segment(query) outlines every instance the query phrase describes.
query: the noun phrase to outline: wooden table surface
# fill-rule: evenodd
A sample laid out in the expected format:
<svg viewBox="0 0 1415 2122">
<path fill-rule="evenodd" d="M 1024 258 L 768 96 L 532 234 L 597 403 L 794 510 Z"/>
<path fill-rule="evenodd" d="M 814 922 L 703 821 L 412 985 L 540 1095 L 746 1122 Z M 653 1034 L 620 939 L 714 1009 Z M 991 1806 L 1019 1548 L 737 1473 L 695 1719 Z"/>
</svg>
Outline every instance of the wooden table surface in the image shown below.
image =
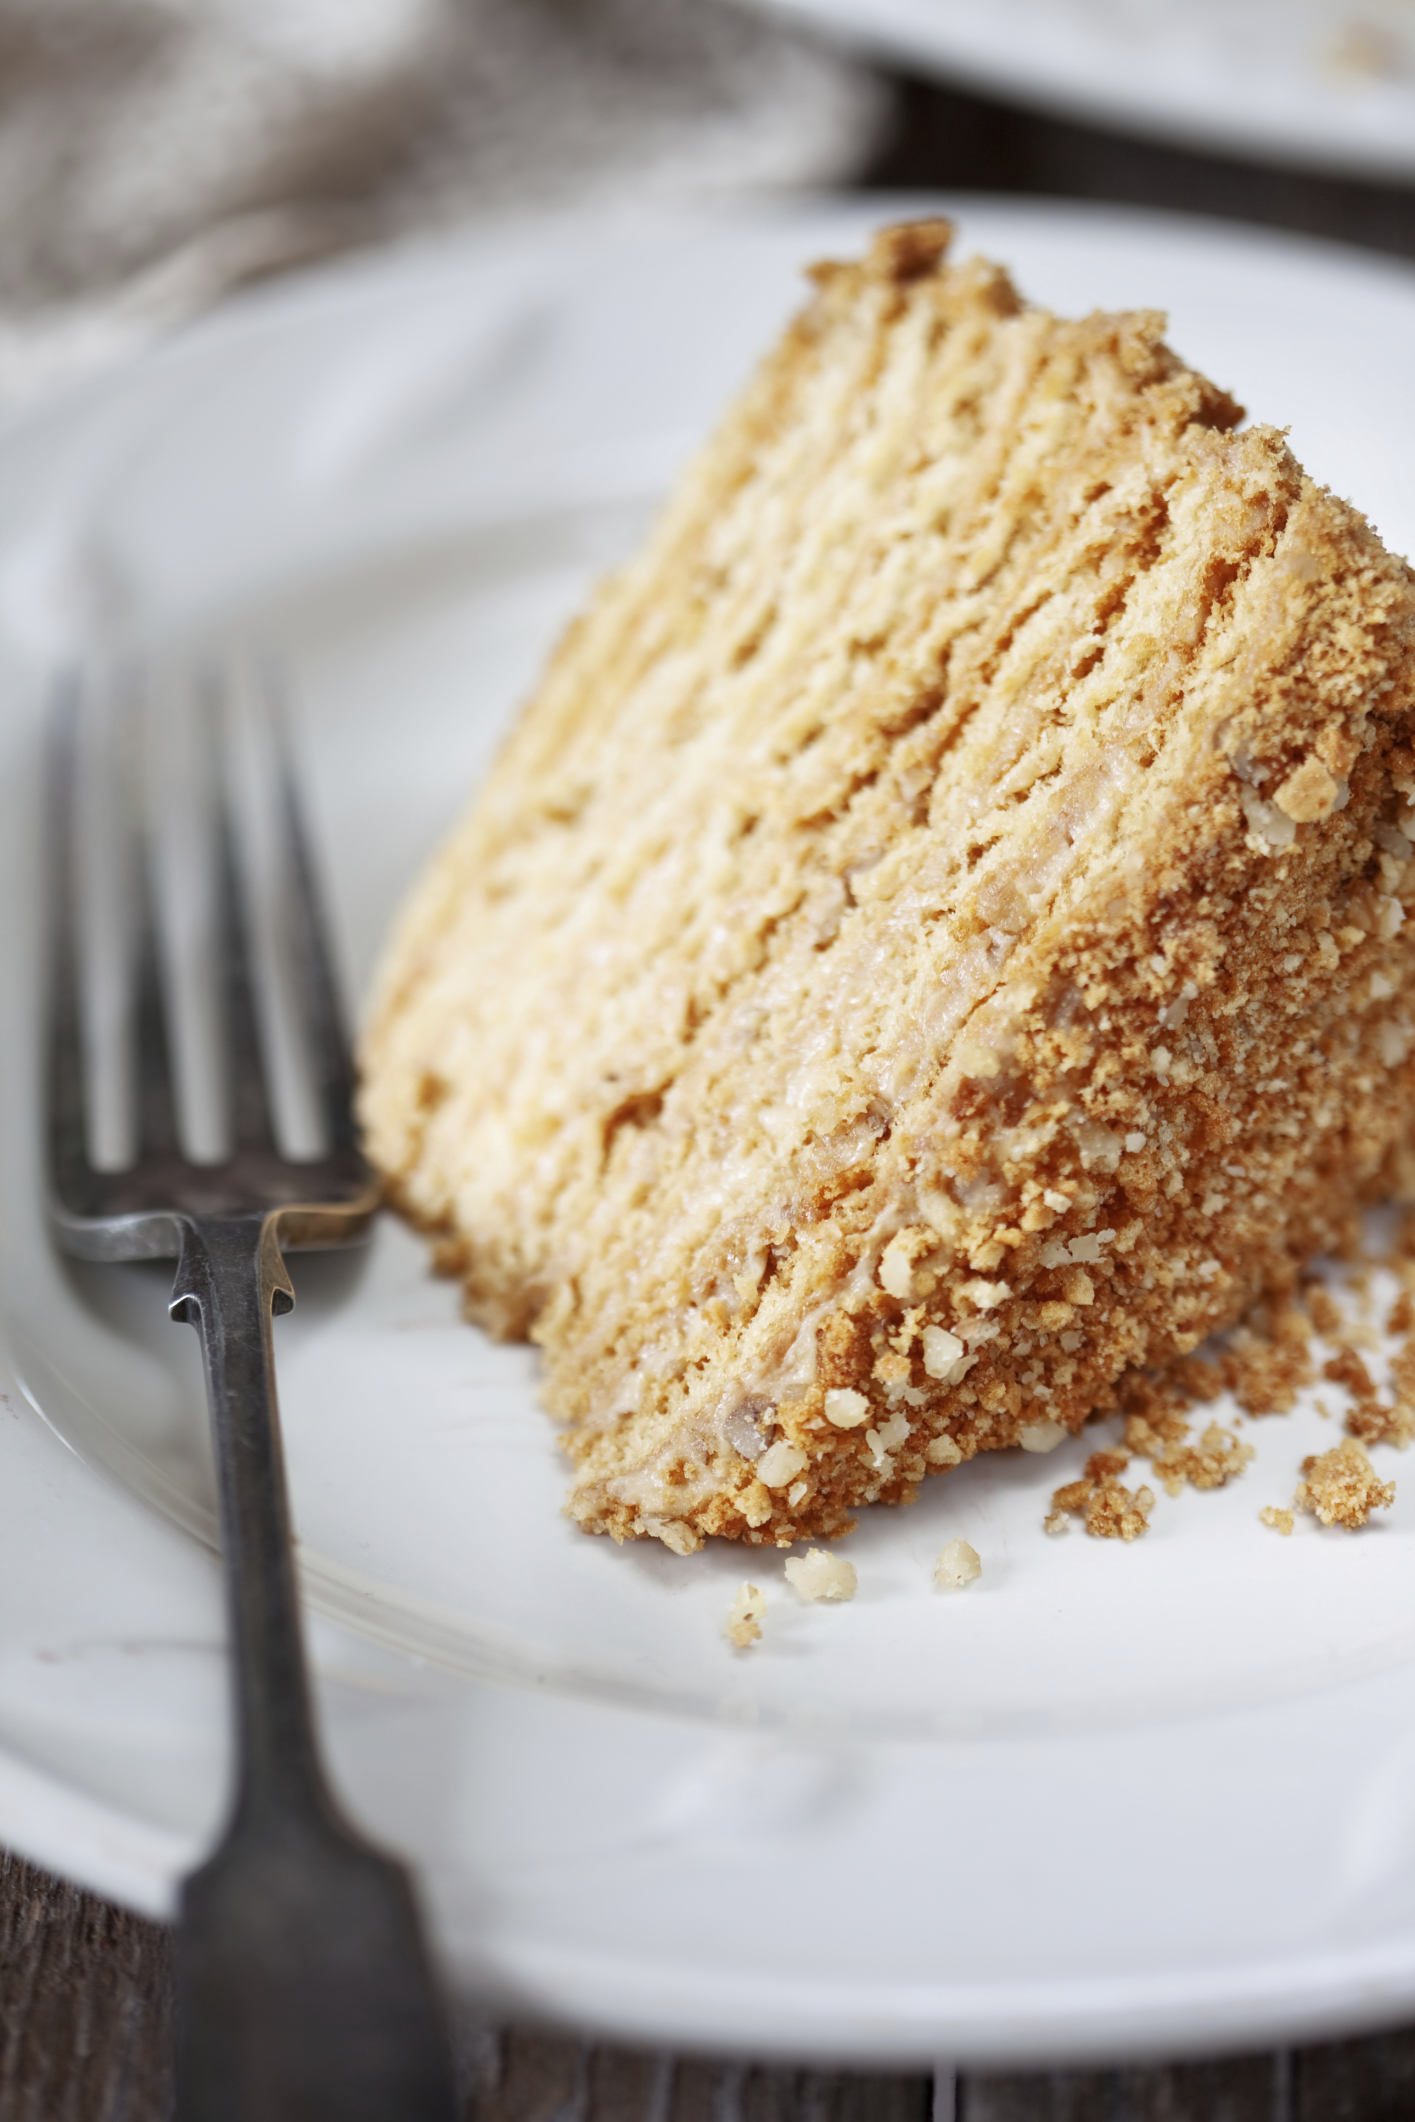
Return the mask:
<svg viewBox="0 0 1415 2122">
<path fill-rule="evenodd" d="M 1269 2055 L 1166 2067 L 1003 2075 L 871 2075 L 654 2056 L 530 2029 L 495 2029 L 467 2019 L 455 2028 L 466 2122 L 1408 2122 L 1415 2113 L 1415 2031 Z M 9 1856 L 0 1856 L 0 2117 L 5 2122 L 163 2122 L 170 2112 L 171 1958 L 169 1933 Z"/>
<path fill-rule="evenodd" d="M 1175 2066 L 1018 2075 L 860 2075 L 642 2055 L 543 2031 L 489 2028 L 468 2020 L 456 2030 L 466 2117 L 485 2122 L 1048 2122 L 1415 2122 L 1415 2030 L 1282 2053 Z M 0 2122 L 156 2122 L 170 2112 L 171 1974 L 167 1933 L 0 1852 Z M 1206 212 L 1303 230 L 1415 258 L 1415 191 L 1195 155 L 1030 114 L 898 75 L 900 121 L 868 180 L 878 187 L 1046 193 Z"/>
</svg>

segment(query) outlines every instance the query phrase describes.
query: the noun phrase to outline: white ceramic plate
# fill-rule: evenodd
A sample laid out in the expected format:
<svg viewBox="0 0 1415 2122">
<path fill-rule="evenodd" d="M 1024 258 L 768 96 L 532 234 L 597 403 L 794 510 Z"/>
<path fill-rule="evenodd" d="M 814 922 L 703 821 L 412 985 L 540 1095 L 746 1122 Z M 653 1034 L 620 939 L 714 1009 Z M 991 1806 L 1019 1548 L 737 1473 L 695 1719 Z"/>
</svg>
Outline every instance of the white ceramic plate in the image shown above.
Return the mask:
<svg viewBox="0 0 1415 2122">
<path fill-rule="evenodd" d="M 849 1608 L 800 1607 L 774 1554 L 717 1547 L 693 1558 L 584 1538 L 558 1514 L 564 1473 L 525 1350 L 488 1346 L 392 1221 L 366 1255 L 299 1264 L 300 1308 L 277 1332 L 289 1454 L 326 1726 L 341 1783 L 369 1825 L 416 1857 L 451 1976 L 506 2009 L 552 2013 L 650 2043 L 881 2060 L 1111 2055 L 1303 2037 L 1415 2009 L 1415 1481 L 1369 1534 L 1273 1536 L 1256 1512 L 1290 1494 L 1299 1457 L 1332 1436 L 1315 1409 L 1248 1427 L 1259 1461 L 1228 1491 L 1159 1501 L 1151 1536 L 1133 1548 L 1041 1533 L 1046 1494 L 1084 1454 L 988 1459 L 935 1484 L 910 1512 L 871 1511 L 849 1544 L 861 1590 Z M 336 271 L 248 300 L 161 353 L 0 434 L 0 1389 L 0 1840 L 138 1907 L 159 1913 L 220 1814 L 225 1740 L 219 1610 L 196 1338 L 166 1324 L 164 1270 L 82 1270 L 55 1257 L 38 1211 L 36 805 L 44 669 L 75 649 L 216 639 L 282 642 L 298 682 L 305 764 L 351 982 L 360 986 L 397 895 L 456 810 L 552 638 L 597 572 L 632 545 L 677 464 L 798 296 L 801 260 L 858 245 L 881 204 L 724 222 L 533 227 Z M 1168 303 L 1182 350 L 1281 424 L 1315 472 L 1361 499 L 1396 546 L 1415 544 L 1415 275 L 1316 247 L 1160 218 L 970 203 L 964 239 L 1011 261 L 1030 293 L 1064 306 Z M 768 1592 L 765 1641 L 743 1656 L 721 1634 L 732 1591 L 748 1575 Z M 954 1533 L 978 1547 L 985 1575 L 961 1596 L 931 1589 L 932 1557 Z"/>
<path fill-rule="evenodd" d="M 1342 173 L 1408 182 L 1415 169 L 1415 20 L 1407 0 L 982 0 L 756 0 L 764 9 L 811 23 L 857 46 L 979 90 L 1135 133 L 1152 133 L 1191 147 L 1326 168 Z"/>
</svg>

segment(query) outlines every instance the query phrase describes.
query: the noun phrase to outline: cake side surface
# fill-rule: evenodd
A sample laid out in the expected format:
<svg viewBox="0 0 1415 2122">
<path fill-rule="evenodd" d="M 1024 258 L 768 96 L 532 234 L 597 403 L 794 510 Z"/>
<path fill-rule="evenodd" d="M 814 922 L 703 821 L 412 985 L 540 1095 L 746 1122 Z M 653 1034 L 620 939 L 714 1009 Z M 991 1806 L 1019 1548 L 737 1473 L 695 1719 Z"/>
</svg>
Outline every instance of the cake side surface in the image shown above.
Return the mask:
<svg viewBox="0 0 1415 2122">
<path fill-rule="evenodd" d="M 1024 307 L 996 267 L 941 264 L 944 229 L 888 231 L 862 264 L 819 269 L 818 292 L 684 482 L 647 547 L 571 630 L 463 827 L 428 872 L 392 947 L 363 1047 L 365 1127 L 399 1202 L 438 1238 L 483 1324 L 541 1342 L 547 1404 L 567 1422 L 580 1522 L 691 1548 L 708 1532 L 761 1541 L 838 1533 L 862 1501 L 907 1497 L 922 1477 L 1048 1421 L 1076 1428 L 1124 1369 L 1189 1346 L 1346 1229 L 1358 1203 L 1402 1171 L 1415 1066 L 1404 911 L 1415 635 L 1413 581 L 1353 510 L 1313 486 L 1272 431 L 1234 432 L 1239 409 L 1165 349 L 1152 314 L 1067 321 Z"/>
</svg>

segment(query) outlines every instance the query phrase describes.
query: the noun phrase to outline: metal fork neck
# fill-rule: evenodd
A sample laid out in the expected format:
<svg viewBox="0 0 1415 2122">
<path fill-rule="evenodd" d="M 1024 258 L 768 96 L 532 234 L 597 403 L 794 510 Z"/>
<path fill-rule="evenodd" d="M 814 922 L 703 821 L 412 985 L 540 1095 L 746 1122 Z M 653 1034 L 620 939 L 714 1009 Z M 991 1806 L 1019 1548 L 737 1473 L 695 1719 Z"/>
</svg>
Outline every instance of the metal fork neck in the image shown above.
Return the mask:
<svg viewBox="0 0 1415 2122">
<path fill-rule="evenodd" d="M 172 1318 L 195 1326 L 202 1337 L 220 1494 L 237 1731 L 237 1778 L 232 1826 L 235 1832 L 257 1828 L 292 1808 L 328 1820 L 333 1810 L 318 1758 L 299 1616 L 274 1371 L 272 1317 L 293 1307 L 294 1291 L 281 1254 L 275 1213 L 252 1212 L 183 1219 L 180 1259 L 170 1306 Z"/>
</svg>

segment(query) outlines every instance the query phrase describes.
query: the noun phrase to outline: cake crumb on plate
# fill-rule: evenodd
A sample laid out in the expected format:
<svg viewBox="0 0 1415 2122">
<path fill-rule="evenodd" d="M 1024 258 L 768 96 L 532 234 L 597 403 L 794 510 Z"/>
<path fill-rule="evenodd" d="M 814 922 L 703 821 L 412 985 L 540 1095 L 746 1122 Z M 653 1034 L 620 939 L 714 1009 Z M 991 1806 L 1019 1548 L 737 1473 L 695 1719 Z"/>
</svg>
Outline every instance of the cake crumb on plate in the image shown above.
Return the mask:
<svg viewBox="0 0 1415 2122">
<path fill-rule="evenodd" d="M 1376 1397 L 1353 1408 L 1348 1414 L 1345 1426 L 1348 1433 L 1363 1444 L 1388 1443 L 1401 1450 L 1406 1449 L 1415 1437 L 1415 1408 L 1405 1403 L 1388 1406 Z"/>
<path fill-rule="evenodd" d="M 1350 1530 L 1366 1525 L 1373 1507 L 1389 1508 L 1395 1497 L 1395 1483 L 1380 1481 L 1362 1444 L 1354 1439 L 1347 1439 L 1323 1454 L 1310 1456 L 1302 1462 L 1302 1479 L 1293 1498 L 1296 1509 L 1315 1514 L 1323 1525 L 1338 1524 Z"/>
<path fill-rule="evenodd" d="M 941 1589 L 963 1589 L 982 1574 L 981 1559 L 971 1544 L 961 1538 L 953 1538 L 943 1547 L 936 1561 L 934 1572 L 934 1584 Z"/>
<path fill-rule="evenodd" d="M 1085 1508 L 1086 1531 L 1095 1537 L 1120 1539 L 1129 1542 L 1146 1532 L 1155 1500 L 1153 1492 L 1148 1486 L 1142 1486 L 1133 1493 L 1117 1482 L 1102 1484 L 1096 1488 Z"/>
<path fill-rule="evenodd" d="M 1293 1534 L 1295 1521 L 1293 1512 L 1289 1509 L 1273 1506 L 1265 1506 L 1259 1513 L 1260 1521 L 1285 1537 Z"/>
<path fill-rule="evenodd" d="M 817 1548 L 811 1548 L 804 1557 L 789 1557 L 784 1564 L 786 1579 L 805 1602 L 844 1602 L 854 1599 L 857 1587 L 857 1574 L 853 1563 Z"/>
<path fill-rule="evenodd" d="M 739 1649 L 745 1649 L 761 1638 L 762 1632 L 760 1624 L 766 1609 L 766 1597 L 757 1587 L 749 1583 L 743 1583 L 739 1588 L 728 1610 L 725 1631 L 730 1641 Z"/>
<path fill-rule="evenodd" d="M 1253 1448 L 1216 1423 L 1209 1423 L 1196 1445 L 1192 1440 L 1189 1424 L 1177 1412 L 1154 1410 L 1148 1415 L 1130 1414 L 1125 1423 L 1125 1450 L 1147 1458 L 1168 1494 L 1179 1495 L 1187 1484 L 1201 1491 L 1219 1488 L 1241 1473 L 1254 1455 Z"/>
<path fill-rule="evenodd" d="M 1129 1464 L 1130 1453 L 1122 1448 L 1097 1451 L 1088 1459 L 1083 1478 L 1058 1487 L 1052 1494 L 1052 1509 L 1043 1522 L 1048 1533 L 1063 1531 L 1066 1514 L 1082 1515 L 1087 1532 L 1095 1537 L 1132 1541 L 1146 1531 L 1155 1500 L 1153 1491 L 1146 1485 L 1131 1493 L 1117 1478 Z"/>
</svg>

